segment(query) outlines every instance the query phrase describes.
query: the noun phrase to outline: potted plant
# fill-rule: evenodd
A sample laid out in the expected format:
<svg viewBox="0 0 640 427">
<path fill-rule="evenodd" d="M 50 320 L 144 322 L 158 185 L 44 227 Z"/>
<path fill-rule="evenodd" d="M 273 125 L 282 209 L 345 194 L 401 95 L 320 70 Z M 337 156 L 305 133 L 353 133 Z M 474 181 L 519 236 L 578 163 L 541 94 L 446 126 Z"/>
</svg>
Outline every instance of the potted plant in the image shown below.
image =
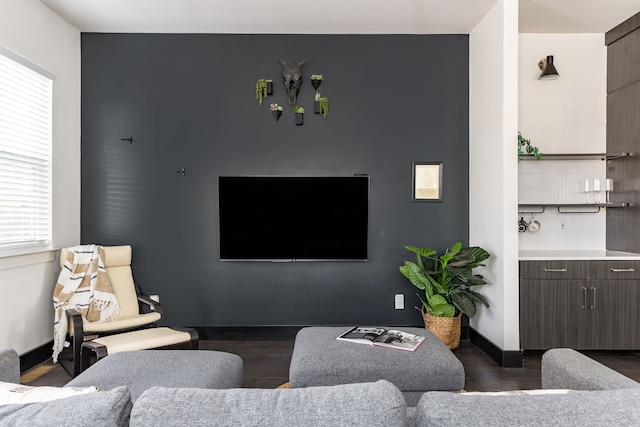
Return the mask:
<svg viewBox="0 0 640 427">
<path fill-rule="evenodd" d="M 531 145 L 531 140 L 524 138 L 520 132 L 518 132 L 518 161 L 522 160 L 521 156 L 525 154 L 533 155 L 538 161 L 542 157 L 542 153 L 539 151 L 538 147 Z M 523 149 L 524 146 L 524 151 Z"/>
<path fill-rule="evenodd" d="M 294 108 L 295 124 L 299 126 L 303 125 L 304 113 L 305 109 L 299 106 L 294 106 Z"/>
<path fill-rule="evenodd" d="M 276 121 L 278 121 L 283 111 L 283 107 L 277 104 L 278 103 L 272 103 L 274 104 L 270 104 L 270 107 L 272 114 Z"/>
<path fill-rule="evenodd" d="M 322 114 L 325 119 L 327 118 L 329 107 L 329 102 L 327 97 L 322 97 L 320 92 L 317 92 L 315 96 L 314 105 L 314 113 L 317 114 Z"/>
<path fill-rule="evenodd" d="M 321 84 L 323 79 L 323 75 L 321 74 L 315 74 L 311 75 L 311 83 L 316 91 Z"/>
<path fill-rule="evenodd" d="M 485 265 L 481 263 L 489 258 L 490 254 L 481 247 L 462 247 L 462 243 L 458 242 L 439 256 L 435 249 L 404 246 L 408 250 L 416 255 L 416 262 L 407 261 L 399 268 L 402 275 L 406 277 L 414 286 L 425 293 L 417 294 L 422 304 L 420 309 L 422 313 L 426 328 L 435 334 L 451 349 L 457 348 L 459 344 L 462 312 L 472 318 L 476 312 L 476 305 L 479 303 L 489 307 L 486 297 L 471 288 L 487 284 L 481 275 L 472 273 L 474 268 Z"/>
<path fill-rule="evenodd" d="M 268 96 L 268 90 L 267 86 L 268 80 L 266 79 L 262 79 L 262 78 L 257 80 L 256 85 L 256 97 L 259 101 L 259 105 L 262 105 L 262 100 Z"/>
</svg>

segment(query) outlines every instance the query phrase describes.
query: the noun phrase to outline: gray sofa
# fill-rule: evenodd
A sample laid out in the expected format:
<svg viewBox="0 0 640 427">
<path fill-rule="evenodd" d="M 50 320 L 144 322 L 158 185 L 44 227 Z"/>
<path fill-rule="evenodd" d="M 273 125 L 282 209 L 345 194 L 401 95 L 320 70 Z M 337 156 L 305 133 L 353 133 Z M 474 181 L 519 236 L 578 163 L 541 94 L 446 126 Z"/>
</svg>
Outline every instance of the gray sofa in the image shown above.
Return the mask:
<svg viewBox="0 0 640 427">
<path fill-rule="evenodd" d="M 543 390 L 572 390 L 565 393 L 537 394 L 506 393 L 502 394 L 486 393 L 451 393 L 433 392 L 425 393 L 417 406 L 415 421 L 418 426 L 501 426 L 510 425 L 522 427 L 527 426 L 552 426 L 575 427 L 612 425 L 621 426 L 637 426 L 640 422 L 640 384 L 578 352 L 570 349 L 550 349 L 543 355 L 541 363 L 541 373 Z"/>
<path fill-rule="evenodd" d="M 542 383 L 544 388 L 564 389 L 569 388 L 577 390 L 560 394 L 510 395 L 440 392 L 426 392 L 415 408 L 407 408 L 402 394 L 396 386 L 385 380 L 369 383 L 273 390 L 236 388 L 224 390 L 156 387 L 146 389 L 132 405 L 128 387 L 123 387 L 49 402 L 17 405 L 0 405 L 0 425 L 50 425 L 55 420 L 69 426 L 171 426 L 175 425 L 310 426 L 404 426 L 408 425 L 427 426 L 530 426 L 551 425 L 574 426 L 597 425 L 637 425 L 640 418 L 640 384 L 575 351 L 568 349 L 554 349 L 545 353 L 542 360 Z M 0 381 L 13 381 L 17 368 L 17 356 L 9 350 L 0 350 Z"/>
</svg>

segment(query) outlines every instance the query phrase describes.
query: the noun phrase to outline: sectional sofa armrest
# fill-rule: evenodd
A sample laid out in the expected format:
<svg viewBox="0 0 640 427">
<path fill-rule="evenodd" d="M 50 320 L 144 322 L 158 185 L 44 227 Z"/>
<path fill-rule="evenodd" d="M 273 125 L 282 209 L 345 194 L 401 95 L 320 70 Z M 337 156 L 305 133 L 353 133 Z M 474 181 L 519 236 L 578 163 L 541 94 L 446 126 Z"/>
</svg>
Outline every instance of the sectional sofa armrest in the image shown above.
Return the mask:
<svg viewBox="0 0 640 427">
<path fill-rule="evenodd" d="M 564 348 L 550 349 L 542 355 L 541 370 L 542 388 L 547 389 L 597 390 L 606 390 L 640 388 L 640 384 L 594 360 L 572 349 Z"/>
<path fill-rule="evenodd" d="M 16 352 L 12 349 L 0 348 L 0 381 L 5 382 L 15 383 L 19 383 L 20 379 L 20 363 L 19 358 Z"/>
</svg>

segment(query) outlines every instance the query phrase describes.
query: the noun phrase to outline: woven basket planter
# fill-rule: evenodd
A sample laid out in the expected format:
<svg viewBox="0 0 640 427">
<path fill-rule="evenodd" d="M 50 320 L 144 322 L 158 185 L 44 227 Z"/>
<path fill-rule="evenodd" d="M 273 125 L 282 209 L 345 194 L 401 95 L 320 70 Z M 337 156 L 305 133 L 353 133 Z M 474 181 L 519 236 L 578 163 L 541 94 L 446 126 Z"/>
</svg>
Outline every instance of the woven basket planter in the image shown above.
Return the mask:
<svg viewBox="0 0 640 427">
<path fill-rule="evenodd" d="M 461 323 L 461 313 L 454 317 L 439 317 L 430 315 L 425 312 L 423 307 L 422 312 L 425 328 L 435 335 L 451 350 L 458 348 L 460 343 Z"/>
</svg>

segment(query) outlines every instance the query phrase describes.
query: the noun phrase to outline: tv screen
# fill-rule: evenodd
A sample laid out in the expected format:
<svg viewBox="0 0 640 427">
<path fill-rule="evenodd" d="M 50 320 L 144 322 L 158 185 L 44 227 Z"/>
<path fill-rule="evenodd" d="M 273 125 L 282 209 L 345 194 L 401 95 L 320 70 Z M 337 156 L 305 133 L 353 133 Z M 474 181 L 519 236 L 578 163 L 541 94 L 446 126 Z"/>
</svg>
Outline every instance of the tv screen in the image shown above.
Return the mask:
<svg viewBox="0 0 640 427">
<path fill-rule="evenodd" d="M 369 176 L 334 177 L 220 176 L 219 181 L 219 247 L 221 260 L 290 261 L 335 260 L 367 260 Z"/>
</svg>

